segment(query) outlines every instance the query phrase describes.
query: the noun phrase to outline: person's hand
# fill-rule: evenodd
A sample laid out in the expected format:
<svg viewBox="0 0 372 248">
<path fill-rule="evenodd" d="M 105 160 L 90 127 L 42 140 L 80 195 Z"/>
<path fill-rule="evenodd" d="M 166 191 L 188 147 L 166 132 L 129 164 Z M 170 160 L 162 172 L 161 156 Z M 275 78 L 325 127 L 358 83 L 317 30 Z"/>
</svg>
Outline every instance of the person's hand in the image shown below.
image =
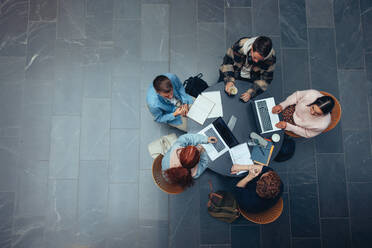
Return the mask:
<svg viewBox="0 0 372 248">
<path fill-rule="evenodd" d="M 285 129 L 287 125 L 287 122 L 283 121 L 281 121 L 276 124 L 274 125 L 278 128 Z"/>
<path fill-rule="evenodd" d="M 208 143 L 217 143 L 217 138 L 212 136 L 210 137 L 208 137 Z"/>
<path fill-rule="evenodd" d="M 233 164 L 231 168 L 231 174 L 236 174 L 241 171 L 240 165 L 237 164 Z"/>
<path fill-rule="evenodd" d="M 255 164 L 253 165 L 249 168 L 249 175 L 250 173 L 252 177 L 257 177 L 261 172 L 263 167 L 264 166 Z"/>
<path fill-rule="evenodd" d="M 184 104 L 181 106 L 182 110 L 182 116 L 184 116 L 184 118 L 187 114 L 189 110 L 188 104 Z"/>
<path fill-rule="evenodd" d="M 272 113 L 274 114 L 278 114 L 282 112 L 282 110 L 283 110 L 281 105 L 277 105 L 272 108 Z"/>
<path fill-rule="evenodd" d="M 228 82 L 227 84 L 226 82 L 225 89 L 226 92 L 229 96 L 230 94 L 230 88 L 234 86 L 234 83 L 232 82 Z"/>
<path fill-rule="evenodd" d="M 240 100 L 241 98 L 244 102 L 248 102 L 251 98 L 251 95 L 249 91 L 247 91 L 241 95 Z"/>
<path fill-rule="evenodd" d="M 184 114 L 183 113 L 183 109 L 181 105 L 180 107 L 179 107 L 174 111 L 173 115 L 176 116 Z"/>
</svg>

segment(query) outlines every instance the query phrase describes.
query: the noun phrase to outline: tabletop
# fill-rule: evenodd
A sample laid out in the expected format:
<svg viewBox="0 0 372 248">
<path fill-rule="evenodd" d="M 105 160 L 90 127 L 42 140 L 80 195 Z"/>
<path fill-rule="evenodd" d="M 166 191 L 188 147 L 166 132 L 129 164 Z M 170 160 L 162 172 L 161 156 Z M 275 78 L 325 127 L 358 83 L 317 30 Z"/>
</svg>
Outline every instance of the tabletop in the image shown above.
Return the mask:
<svg viewBox="0 0 372 248">
<path fill-rule="evenodd" d="M 251 84 L 247 82 L 236 80 L 235 85 L 239 92 L 234 96 L 227 95 L 224 90 L 225 86 L 224 83 L 219 83 L 209 87 L 204 91 L 220 91 L 223 110 L 223 120 L 227 124 L 233 114 L 238 119 L 232 132 L 240 144 L 248 141 L 250 133 L 253 132 L 259 133 L 256 123 L 254 113 L 252 109 L 251 104 L 243 102 L 240 98 L 241 94 L 250 88 Z M 244 176 L 246 173 L 238 175 L 231 175 L 230 171 L 232 163 L 229 152 L 226 152 L 214 161 L 209 161 L 208 168 L 215 172 L 225 176 L 236 177 Z M 187 128 L 190 133 L 197 133 L 216 119 L 217 118 L 208 118 L 202 126 L 200 124 L 188 118 Z M 274 144 L 274 149 L 270 161 L 277 155 L 281 147 L 284 137 L 284 133 L 283 129 L 278 131 L 260 135 L 270 139 L 273 134 L 276 133 L 280 135 L 280 141 Z M 264 92 L 252 100 L 256 100 L 270 97 L 270 93 Z M 275 99 L 275 103 L 278 103 L 278 99 Z M 253 149 L 249 146 L 250 151 Z"/>
</svg>

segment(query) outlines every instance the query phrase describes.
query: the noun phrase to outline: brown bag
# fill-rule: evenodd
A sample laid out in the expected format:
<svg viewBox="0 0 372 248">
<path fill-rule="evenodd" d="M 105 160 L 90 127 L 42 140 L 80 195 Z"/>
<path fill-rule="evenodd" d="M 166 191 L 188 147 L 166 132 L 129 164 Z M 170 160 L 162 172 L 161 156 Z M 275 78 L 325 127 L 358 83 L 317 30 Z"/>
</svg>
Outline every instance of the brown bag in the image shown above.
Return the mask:
<svg viewBox="0 0 372 248">
<path fill-rule="evenodd" d="M 213 217 L 222 221 L 229 223 L 231 223 L 239 217 L 240 215 L 237 202 L 234 197 L 230 192 L 222 191 L 213 192 L 212 185 L 210 181 L 209 183 L 211 192 L 210 192 L 209 196 L 209 200 L 207 204 L 208 209 L 208 213 Z"/>
</svg>

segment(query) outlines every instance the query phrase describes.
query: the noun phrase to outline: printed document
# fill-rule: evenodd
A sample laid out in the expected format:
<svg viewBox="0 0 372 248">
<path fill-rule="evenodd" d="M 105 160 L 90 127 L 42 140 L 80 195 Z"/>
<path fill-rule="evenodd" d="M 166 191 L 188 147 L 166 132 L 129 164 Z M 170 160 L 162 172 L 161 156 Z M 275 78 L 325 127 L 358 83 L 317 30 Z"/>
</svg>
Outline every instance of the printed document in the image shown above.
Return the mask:
<svg viewBox="0 0 372 248">
<path fill-rule="evenodd" d="M 200 94 L 196 99 L 192 105 L 190 109 L 187 114 L 187 118 L 188 117 L 202 125 L 203 125 L 209 114 L 213 108 L 215 104 L 214 102 L 210 100 L 206 97 Z"/>
<path fill-rule="evenodd" d="M 210 100 L 215 103 L 214 107 L 213 108 L 210 113 L 209 112 L 208 118 L 212 118 L 223 117 L 223 113 L 221 96 L 220 91 L 213 91 L 209 92 L 203 92 L 202 95 L 206 97 Z"/>
<path fill-rule="evenodd" d="M 246 142 L 235 146 L 229 150 L 230 156 L 233 164 L 248 165 L 253 164 L 253 162 L 251 159 L 251 155 L 247 144 Z M 247 171 L 241 171 L 236 174 L 240 174 L 245 172 Z"/>
</svg>

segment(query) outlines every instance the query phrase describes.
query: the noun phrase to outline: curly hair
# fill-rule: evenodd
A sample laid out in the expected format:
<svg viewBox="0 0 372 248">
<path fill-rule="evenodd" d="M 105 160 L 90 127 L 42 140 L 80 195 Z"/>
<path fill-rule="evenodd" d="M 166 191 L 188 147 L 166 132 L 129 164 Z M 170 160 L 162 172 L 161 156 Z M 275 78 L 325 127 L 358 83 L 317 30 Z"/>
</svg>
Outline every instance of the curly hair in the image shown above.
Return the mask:
<svg viewBox="0 0 372 248">
<path fill-rule="evenodd" d="M 176 184 L 184 188 L 186 188 L 191 186 L 194 184 L 194 180 L 191 174 L 190 170 L 187 169 L 182 167 L 177 167 L 175 168 L 171 168 L 164 171 L 164 174 L 167 180 L 172 184 Z"/>
<path fill-rule="evenodd" d="M 259 196 L 260 197 L 266 199 L 270 199 L 274 198 L 280 193 L 280 189 L 282 184 L 281 180 L 279 176 L 276 172 L 272 171 L 270 171 L 266 173 L 257 181 L 256 192 Z"/>
</svg>

